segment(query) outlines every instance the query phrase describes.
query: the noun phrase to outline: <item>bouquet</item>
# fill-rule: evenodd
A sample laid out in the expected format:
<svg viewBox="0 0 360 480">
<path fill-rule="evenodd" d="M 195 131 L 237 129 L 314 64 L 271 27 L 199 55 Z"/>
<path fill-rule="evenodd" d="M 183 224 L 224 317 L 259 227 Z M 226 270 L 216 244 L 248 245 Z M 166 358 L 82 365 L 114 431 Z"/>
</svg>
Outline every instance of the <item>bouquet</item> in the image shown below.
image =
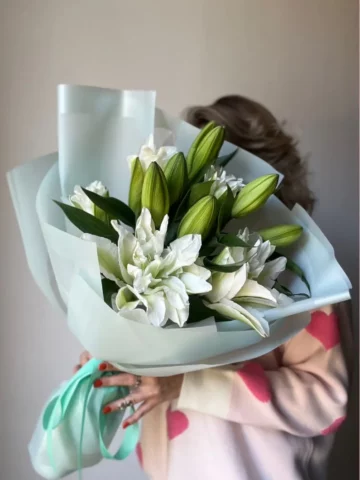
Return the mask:
<svg viewBox="0 0 360 480">
<path fill-rule="evenodd" d="M 36 160 L 9 173 L 8 178 L 30 268 L 37 283 L 51 302 L 66 313 L 70 330 L 94 357 L 111 362 L 124 371 L 142 375 L 169 375 L 247 360 L 265 354 L 286 341 L 306 326 L 312 309 L 348 299 L 350 283 L 335 258 L 333 249 L 321 231 L 300 206 L 289 211 L 274 194 L 281 185 L 281 175 L 260 159 L 224 141 L 225 129 L 211 122 L 201 131 L 155 107 L 155 93 L 119 91 L 88 87 L 59 86 L 59 152 Z M 86 398 L 75 397 L 79 410 L 46 424 L 43 435 L 47 442 L 33 441 L 31 449 L 34 467 L 47 478 L 57 478 L 82 466 L 89 466 L 99 461 L 112 437 L 110 433 L 100 446 L 94 432 L 88 458 L 82 449 L 82 439 L 87 423 L 95 433 L 105 429 L 100 413 L 94 423 L 89 416 L 89 402 L 99 394 L 90 388 L 97 369 L 90 366 L 80 381 L 88 385 Z M 59 451 L 75 450 L 78 455 L 64 455 L 56 461 L 53 447 L 49 456 L 49 433 L 67 421 L 74 427 L 72 437 L 60 432 L 56 437 Z M 134 430 L 122 451 L 130 452 L 135 444 Z M 64 390 L 77 393 L 72 379 Z M 63 397 L 59 391 L 53 406 Z"/>
</svg>

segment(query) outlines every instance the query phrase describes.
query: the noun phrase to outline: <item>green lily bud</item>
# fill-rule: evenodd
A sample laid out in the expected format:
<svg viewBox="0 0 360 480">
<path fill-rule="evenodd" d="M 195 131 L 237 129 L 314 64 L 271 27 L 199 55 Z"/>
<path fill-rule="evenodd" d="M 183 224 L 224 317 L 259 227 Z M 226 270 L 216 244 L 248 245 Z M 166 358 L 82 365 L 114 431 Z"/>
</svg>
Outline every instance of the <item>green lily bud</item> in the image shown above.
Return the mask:
<svg viewBox="0 0 360 480">
<path fill-rule="evenodd" d="M 190 180 L 194 179 L 197 175 L 201 171 L 206 167 L 211 165 L 216 159 L 224 142 L 225 136 L 225 131 L 224 127 L 215 127 L 207 133 L 200 143 L 196 150 L 191 169 L 189 173 L 189 178 Z"/>
<path fill-rule="evenodd" d="M 210 194 L 211 187 L 213 183 L 213 181 L 208 181 L 206 182 L 200 183 L 193 185 L 193 186 L 190 191 L 189 200 L 189 206 L 190 206 L 194 205 L 197 201 L 206 196 Z"/>
<path fill-rule="evenodd" d="M 260 236 L 266 241 L 267 240 L 271 242 L 271 244 L 277 247 L 285 247 L 293 243 L 298 240 L 302 233 L 303 229 L 300 225 L 289 225 L 280 225 L 265 229 L 259 231 Z"/>
<path fill-rule="evenodd" d="M 142 167 L 141 163 L 138 157 L 132 162 L 132 173 L 129 192 L 129 198 L 128 200 L 129 206 L 137 216 L 140 214 L 141 208 L 141 194 L 143 186 L 144 178 L 144 171 Z"/>
<path fill-rule="evenodd" d="M 183 192 L 188 180 L 187 175 L 187 170 L 186 161 L 183 153 L 179 152 L 170 158 L 164 169 L 164 172 L 166 179 L 170 197 L 170 205 L 174 204 L 180 197 Z"/>
<path fill-rule="evenodd" d="M 164 173 L 160 166 L 156 162 L 152 162 L 145 174 L 141 198 L 141 203 L 143 208 L 147 208 L 151 214 L 156 227 L 159 227 L 164 217 L 169 212 L 170 203 L 168 187 Z"/>
<path fill-rule="evenodd" d="M 265 204 L 268 199 L 275 191 L 278 183 L 279 176 L 276 174 L 270 174 L 268 175 L 262 176 L 254 180 L 241 189 L 235 200 L 232 210 L 232 216 L 238 218 L 251 213 Z"/>
<path fill-rule="evenodd" d="M 195 139 L 190 148 L 187 157 L 186 156 L 187 169 L 189 176 L 192 169 L 196 151 L 201 143 L 205 137 L 210 131 L 216 127 L 216 126 L 215 122 L 211 121 L 201 130 Z"/>
<path fill-rule="evenodd" d="M 178 238 L 188 234 L 200 234 L 202 237 L 203 242 L 214 227 L 218 213 L 218 203 L 216 197 L 209 195 L 202 198 L 191 207 L 182 219 L 178 229 Z"/>
</svg>

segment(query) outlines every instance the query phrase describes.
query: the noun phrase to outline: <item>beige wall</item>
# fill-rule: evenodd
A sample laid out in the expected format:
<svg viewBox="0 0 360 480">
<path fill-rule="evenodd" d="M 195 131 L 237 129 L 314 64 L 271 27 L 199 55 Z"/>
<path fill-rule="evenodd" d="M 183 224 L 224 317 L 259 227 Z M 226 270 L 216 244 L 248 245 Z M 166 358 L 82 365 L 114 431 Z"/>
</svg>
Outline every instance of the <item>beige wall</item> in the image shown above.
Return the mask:
<svg viewBox="0 0 360 480">
<path fill-rule="evenodd" d="M 31 470 L 25 448 L 39 410 L 46 397 L 56 384 L 68 375 L 80 349 L 65 327 L 65 322 L 49 308 L 33 282 L 27 267 L 4 176 L 8 169 L 29 159 L 56 149 L 56 84 L 73 83 L 123 88 L 153 88 L 157 90 L 160 106 L 178 114 L 187 104 L 207 102 L 224 93 L 242 93 L 263 102 L 281 118 L 288 120 L 292 131 L 300 135 L 302 151 L 311 153 L 312 184 L 320 198 L 315 217 L 334 244 L 340 260 L 354 283 L 357 276 L 357 79 L 357 0 L 247 0 L 116 0 L 0 0 L 0 112 L 1 316 L 0 421 L 1 443 L 0 480 L 32 480 L 38 477 Z M 85 473 L 87 479 L 142 479 L 133 459 L 119 465 L 109 463 Z M 345 436 L 347 453 L 356 451 L 355 437 Z M 349 463 L 344 461 L 342 478 L 351 479 Z M 353 418 L 348 425 L 347 436 L 356 432 Z M 334 468 L 333 479 L 341 477 Z"/>
</svg>

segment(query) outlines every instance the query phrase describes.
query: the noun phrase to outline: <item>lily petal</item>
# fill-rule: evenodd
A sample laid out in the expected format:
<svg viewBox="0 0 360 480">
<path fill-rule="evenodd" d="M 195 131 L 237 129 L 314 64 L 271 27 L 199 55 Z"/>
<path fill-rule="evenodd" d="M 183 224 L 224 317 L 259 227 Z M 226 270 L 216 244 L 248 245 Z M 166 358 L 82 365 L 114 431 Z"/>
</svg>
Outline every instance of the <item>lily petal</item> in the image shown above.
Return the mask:
<svg viewBox="0 0 360 480">
<path fill-rule="evenodd" d="M 87 234 L 83 234 L 81 238 L 87 241 L 91 241 L 97 244 L 97 251 L 100 269 L 101 273 L 107 278 L 115 282 L 119 286 L 123 286 L 122 276 L 118 260 L 118 251 L 117 246 L 113 244 L 110 240 L 100 237 L 93 235 Z"/>
<path fill-rule="evenodd" d="M 269 337 L 269 326 L 267 321 L 259 314 L 256 316 L 247 311 L 246 309 L 232 301 L 224 298 L 221 302 L 215 304 L 209 303 L 204 301 L 204 304 L 209 308 L 216 311 L 221 314 L 229 318 L 234 319 L 241 321 L 245 323 L 251 327 L 258 333 L 263 337 Z"/>
<path fill-rule="evenodd" d="M 286 306 L 291 304 L 294 303 L 294 300 L 290 297 L 284 294 L 279 292 L 275 289 L 272 289 L 271 292 L 275 299 L 276 299 L 278 306 Z"/>
<path fill-rule="evenodd" d="M 257 280 L 262 285 L 269 288 L 273 287 L 276 280 L 280 274 L 285 270 L 286 266 L 287 259 L 284 257 L 280 257 L 276 259 L 265 263 L 264 267 Z"/>
<path fill-rule="evenodd" d="M 208 280 L 211 276 L 211 271 L 205 268 L 204 267 L 194 263 L 193 265 L 187 266 L 183 268 L 183 271 L 187 273 L 191 273 L 203 279 L 204 280 Z"/>
<path fill-rule="evenodd" d="M 272 306 L 276 307 L 276 300 L 268 288 L 264 287 L 254 280 L 247 280 L 242 288 L 236 295 L 236 299 L 240 301 L 241 297 L 252 298 L 252 297 L 267 300 Z"/>
<path fill-rule="evenodd" d="M 239 270 L 234 273 L 234 278 L 232 286 L 230 290 L 226 296 L 226 298 L 231 299 L 243 288 L 246 283 L 247 279 L 248 271 L 248 265 L 244 264 Z"/>
<path fill-rule="evenodd" d="M 145 256 L 152 256 L 159 255 L 163 252 L 165 239 L 167 231 L 169 217 L 166 214 L 163 219 L 159 230 L 156 230 L 149 210 L 144 207 L 137 221 L 136 226 L 135 234 L 142 251 Z"/>
<path fill-rule="evenodd" d="M 212 286 L 210 283 L 198 276 L 188 272 L 187 272 L 180 275 L 180 280 L 182 281 L 186 288 L 187 293 L 192 294 L 199 294 L 209 292 L 212 290 Z"/>
<path fill-rule="evenodd" d="M 211 279 L 212 286 L 212 290 L 207 293 L 206 297 L 210 302 L 215 303 L 219 302 L 219 301 L 227 296 L 233 284 L 235 275 L 234 273 L 224 273 L 216 272 L 212 274 L 212 281 Z"/>
<path fill-rule="evenodd" d="M 134 310 L 139 304 L 139 300 L 137 300 L 134 294 L 129 290 L 127 286 L 125 286 L 120 289 L 117 294 L 115 300 L 115 304 L 119 311 L 124 309 L 129 310 Z"/>
<path fill-rule="evenodd" d="M 199 251 L 201 247 L 201 235 L 184 235 L 184 236 L 173 241 L 167 249 L 163 253 L 163 261 L 160 274 L 165 277 L 175 274 L 178 270 L 191 265 L 197 260 Z"/>
<path fill-rule="evenodd" d="M 160 327 L 164 325 L 167 320 L 166 315 L 166 310 L 165 299 L 163 295 L 155 294 L 157 295 L 146 295 L 145 297 L 148 305 L 147 312 L 148 318 L 150 323 L 155 326 Z"/>
</svg>

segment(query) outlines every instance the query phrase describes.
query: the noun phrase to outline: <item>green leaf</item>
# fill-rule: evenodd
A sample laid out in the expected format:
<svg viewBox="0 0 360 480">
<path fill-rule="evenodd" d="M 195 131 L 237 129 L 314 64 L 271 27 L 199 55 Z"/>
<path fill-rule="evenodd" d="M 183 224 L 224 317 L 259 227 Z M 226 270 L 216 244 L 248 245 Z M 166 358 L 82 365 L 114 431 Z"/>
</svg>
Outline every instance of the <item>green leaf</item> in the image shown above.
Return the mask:
<svg viewBox="0 0 360 480">
<path fill-rule="evenodd" d="M 196 175 L 191 181 L 190 184 L 191 186 L 202 181 L 205 175 L 211 166 L 212 165 L 205 165 Z"/>
<path fill-rule="evenodd" d="M 114 219 L 120 220 L 128 226 L 135 227 L 135 215 L 131 208 L 123 202 L 113 197 L 103 197 L 99 195 L 84 188 L 82 188 L 83 191 L 94 204 L 108 214 Z"/>
<path fill-rule="evenodd" d="M 203 262 L 205 267 L 211 269 L 209 270 L 225 273 L 232 273 L 237 271 L 247 262 L 241 262 L 230 264 L 224 265 L 220 265 L 215 263 L 207 257 L 205 257 Z"/>
<path fill-rule="evenodd" d="M 223 247 L 218 241 L 216 237 L 212 237 L 204 243 L 202 245 L 199 255 L 201 257 L 208 257 L 217 255 L 223 248 Z"/>
<path fill-rule="evenodd" d="M 238 151 L 238 149 L 235 149 L 234 151 L 229 154 L 223 156 L 218 158 L 216 161 L 216 164 L 221 167 L 224 167 L 231 161 Z"/>
<path fill-rule="evenodd" d="M 189 199 L 189 206 L 190 206 L 194 205 L 197 201 L 206 196 L 210 194 L 211 187 L 213 183 L 213 181 L 206 181 L 208 182 L 198 183 L 196 184 L 191 187 Z"/>
<path fill-rule="evenodd" d="M 303 271 L 300 266 L 298 266 L 295 262 L 284 255 L 277 252 L 274 252 L 271 257 L 271 259 L 275 259 L 281 257 L 285 257 L 287 261 L 286 265 L 286 269 L 290 271 L 300 278 L 302 281 L 306 286 L 311 296 L 311 289 L 310 284 L 309 284 L 304 272 Z"/>
<path fill-rule="evenodd" d="M 231 218 L 231 212 L 235 199 L 231 189 L 227 184 L 227 189 L 224 193 L 219 199 L 220 208 L 217 223 L 217 233 L 219 234 L 222 229 L 228 222 Z"/>
<path fill-rule="evenodd" d="M 310 295 L 303 293 L 296 294 L 292 293 L 290 289 L 289 290 L 286 286 L 282 285 L 276 281 L 274 287 L 277 291 L 290 297 L 295 297 L 299 296 L 301 297 L 310 298 Z"/>
<path fill-rule="evenodd" d="M 293 296 L 293 294 L 290 289 L 289 290 L 286 286 L 282 285 L 277 281 L 276 280 L 274 287 L 277 291 L 290 297 L 291 296 Z"/>
<path fill-rule="evenodd" d="M 177 231 L 179 226 L 179 222 L 171 222 L 169 226 L 167 232 L 165 241 L 165 245 L 168 246 L 171 242 L 175 240 L 177 236 Z"/>
<path fill-rule="evenodd" d="M 218 241 L 223 245 L 230 247 L 236 247 L 251 248 L 254 246 L 246 242 L 237 236 L 233 234 L 223 234 L 218 236 Z"/>
<path fill-rule="evenodd" d="M 190 307 L 189 314 L 189 318 L 187 323 L 194 323 L 205 319 L 214 316 L 214 311 L 213 311 L 205 306 L 202 300 L 199 296 L 195 295 L 191 295 L 189 298 Z"/>
<path fill-rule="evenodd" d="M 118 238 L 118 234 L 112 227 L 105 223 L 101 220 L 86 212 L 80 209 L 54 200 L 55 203 L 61 208 L 68 219 L 80 230 L 85 233 L 107 238 L 113 242 L 113 243 L 117 243 Z"/>
<path fill-rule="evenodd" d="M 112 308 L 112 298 L 113 294 L 118 292 L 119 288 L 117 284 L 111 280 L 107 279 L 108 278 L 103 278 L 102 281 L 103 297 L 106 304 L 111 308 Z"/>
</svg>

